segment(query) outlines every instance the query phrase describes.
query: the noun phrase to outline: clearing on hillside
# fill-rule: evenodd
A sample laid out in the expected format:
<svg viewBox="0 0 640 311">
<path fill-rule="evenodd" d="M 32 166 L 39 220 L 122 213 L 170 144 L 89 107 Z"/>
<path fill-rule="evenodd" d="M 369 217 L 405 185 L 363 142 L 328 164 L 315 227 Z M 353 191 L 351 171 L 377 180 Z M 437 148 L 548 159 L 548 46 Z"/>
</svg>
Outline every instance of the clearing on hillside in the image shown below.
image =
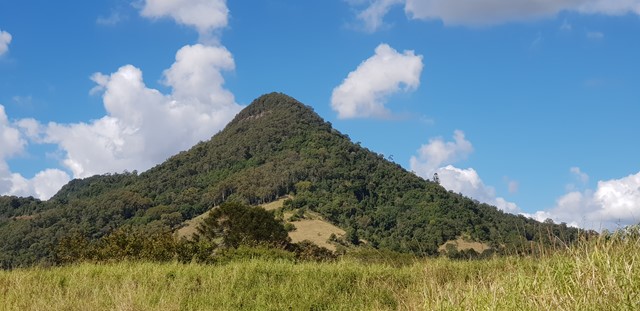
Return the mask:
<svg viewBox="0 0 640 311">
<path fill-rule="evenodd" d="M 451 240 L 446 242 L 437 249 L 442 253 L 447 251 L 447 245 L 454 245 L 458 251 L 473 249 L 475 251 L 480 254 L 486 250 L 491 249 L 489 245 L 480 242 L 470 241 L 460 236 L 457 240 Z"/>
<path fill-rule="evenodd" d="M 290 222 L 295 226 L 296 230 L 288 233 L 293 243 L 300 242 L 304 240 L 308 240 L 319 246 L 335 251 L 336 247 L 328 242 L 331 234 L 335 234 L 338 238 L 346 234 L 344 230 L 326 221 L 317 213 L 306 211 L 304 219 Z M 178 238 L 191 238 L 196 231 L 197 226 L 209 215 L 210 210 L 198 216 L 185 222 L 184 226 L 177 230 L 176 234 Z M 283 207 L 284 201 L 291 198 L 291 196 L 284 196 L 273 202 L 262 205 L 263 209 L 274 211 Z M 293 213 L 288 211 L 285 215 L 285 219 L 288 219 Z"/>
<path fill-rule="evenodd" d="M 197 226 L 208 216 L 211 210 L 208 211 L 198 216 L 184 222 L 184 225 L 176 231 L 176 234 L 177 238 L 183 238 L 183 237 L 188 239 L 191 238 L 196 231 Z"/>
<path fill-rule="evenodd" d="M 335 245 L 329 243 L 328 240 L 332 233 L 339 237 L 344 236 L 346 232 L 340 228 L 329 223 L 323 220 L 315 219 L 304 219 L 298 221 L 290 222 L 296 227 L 296 231 L 289 232 L 289 236 L 295 244 L 304 240 L 308 240 L 319 246 L 335 251 L 336 249 Z"/>
<path fill-rule="evenodd" d="M 176 231 L 176 236 L 179 238 L 191 238 L 196 231 L 197 226 L 210 214 L 210 210 L 198 216 L 184 222 L 182 227 Z M 273 202 L 265 204 L 261 206 L 266 210 L 275 210 L 282 207 L 285 200 L 291 198 L 290 196 L 284 196 Z"/>
<path fill-rule="evenodd" d="M 284 201 L 288 199 L 292 199 L 293 198 L 289 195 L 287 195 L 280 198 L 275 201 L 265 204 L 261 205 L 264 209 L 269 211 L 276 210 L 283 207 Z"/>
</svg>

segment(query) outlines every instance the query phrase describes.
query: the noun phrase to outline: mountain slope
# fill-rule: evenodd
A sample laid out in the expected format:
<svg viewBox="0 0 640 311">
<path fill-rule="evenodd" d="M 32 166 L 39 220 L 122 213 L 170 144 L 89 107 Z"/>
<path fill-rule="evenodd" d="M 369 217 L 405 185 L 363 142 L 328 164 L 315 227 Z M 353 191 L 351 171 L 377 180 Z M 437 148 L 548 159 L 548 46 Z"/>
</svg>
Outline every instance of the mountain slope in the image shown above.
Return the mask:
<svg viewBox="0 0 640 311">
<path fill-rule="evenodd" d="M 163 163 L 139 175 L 135 172 L 97 176 L 70 182 L 48 202 L 4 197 L 0 202 L 0 240 L 8 241 L 0 246 L 0 263 L 5 267 L 55 261 L 52 249 L 61 238 L 74 232 L 96 239 L 123 225 L 140 226 L 148 230 L 161 230 L 171 228 L 227 200 L 241 200 L 253 204 L 265 203 L 286 194 L 295 193 L 295 199 L 288 204 L 293 208 L 306 208 L 317 212 L 352 235 L 366 239 L 372 246 L 423 255 L 437 253 L 439 245 L 463 235 L 475 240 L 486 242 L 498 249 L 525 250 L 533 240 L 547 245 L 557 236 L 568 241 L 576 239 L 578 231 L 562 225 L 542 224 L 530 219 L 501 212 L 495 208 L 447 191 L 436 183 L 424 180 L 377 154 L 350 141 L 348 137 L 335 130 L 309 107 L 286 95 L 273 93 L 258 98 L 235 117 L 223 130 L 212 138 L 172 157 Z"/>
</svg>

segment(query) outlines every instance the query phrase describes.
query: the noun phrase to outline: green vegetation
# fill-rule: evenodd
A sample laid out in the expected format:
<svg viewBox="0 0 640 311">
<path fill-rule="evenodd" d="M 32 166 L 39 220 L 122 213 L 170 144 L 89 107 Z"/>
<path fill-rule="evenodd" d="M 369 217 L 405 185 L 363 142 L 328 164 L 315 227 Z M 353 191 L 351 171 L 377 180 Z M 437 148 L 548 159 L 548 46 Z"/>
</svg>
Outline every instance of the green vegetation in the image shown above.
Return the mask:
<svg viewBox="0 0 640 311">
<path fill-rule="evenodd" d="M 106 264 L 81 264 L 51 268 L 35 268 L 0 271 L 0 310 L 372 310 L 636 310 L 640 302 L 640 240 L 637 228 L 605 236 L 597 240 L 583 241 L 569 248 L 535 256 L 502 256 L 484 260 L 416 259 L 397 266 L 388 263 L 397 262 L 388 251 L 377 257 L 371 252 L 334 262 L 316 263 L 296 263 L 293 259 L 280 256 L 254 258 L 247 249 L 237 253 L 234 260 L 214 265 L 136 262 L 122 262 Z"/>
<path fill-rule="evenodd" d="M 198 227 L 195 236 L 195 241 L 204 240 L 213 241 L 220 240 L 221 244 L 226 247 L 237 248 L 242 245 L 254 246 L 259 245 L 268 245 L 274 247 L 285 247 L 290 241 L 287 231 L 281 221 L 276 220 L 273 213 L 260 207 L 253 207 L 238 203 L 224 203 L 219 208 L 214 208 Z"/>
<path fill-rule="evenodd" d="M 507 214 L 493 207 L 445 190 L 437 183 L 424 180 L 356 143 L 334 129 L 308 107 L 283 94 L 268 94 L 257 99 L 214 137 L 172 157 L 165 162 L 141 174 L 134 171 L 73 180 L 46 203 L 30 198 L 0 197 L 0 268 L 8 269 L 39 264 L 48 265 L 58 264 L 55 251 L 61 242 L 70 237 L 82 237 L 89 241 L 96 241 L 122 228 L 133 228 L 146 232 L 168 232 L 178 230 L 185 222 L 227 201 L 241 202 L 253 205 L 271 202 L 284 195 L 295 194 L 285 205 L 285 209 L 315 212 L 347 233 L 347 240 L 355 245 L 364 240 L 371 247 L 424 256 L 436 256 L 441 245 L 462 236 L 489 245 L 493 252 L 509 254 L 518 253 L 530 254 L 542 248 L 570 244 L 578 240 L 581 232 L 564 224 L 542 223 L 524 217 Z"/>
<path fill-rule="evenodd" d="M 179 238 L 170 231 L 150 231 L 145 227 L 124 226 L 96 240 L 90 240 L 79 234 L 66 237 L 57 245 L 52 263 L 65 264 L 81 262 L 153 261 L 160 262 L 178 261 L 184 263 L 192 262 L 205 263 L 217 263 L 230 261 L 239 256 L 243 258 L 279 258 L 306 261 L 326 261 L 336 259 L 335 254 L 328 249 L 316 245 L 308 241 L 292 243 L 282 221 L 275 218 L 272 211 L 235 202 L 231 202 L 212 209 L 197 227 L 193 239 Z"/>
</svg>

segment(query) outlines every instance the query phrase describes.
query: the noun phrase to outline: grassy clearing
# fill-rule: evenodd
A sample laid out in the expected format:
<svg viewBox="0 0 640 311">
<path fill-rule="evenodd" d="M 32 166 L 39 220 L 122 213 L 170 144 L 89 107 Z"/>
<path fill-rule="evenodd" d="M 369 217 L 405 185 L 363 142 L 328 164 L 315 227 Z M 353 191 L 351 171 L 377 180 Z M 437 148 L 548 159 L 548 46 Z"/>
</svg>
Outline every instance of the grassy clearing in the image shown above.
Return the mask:
<svg viewBox="0 0 640 311">
<path fill-rule="evenodd" d="M 283 207 L 284 203 L 285 200 L 290 199 L 293 197 L 289 195 L 286 195 L 272 202 L 266 204 L 260 205 L 266 210 L 276 210 Z"/>
<path fill-rule="evenodd" d="M 446 251 L 448 244 L 452 244 L 459 251 L 471 249 L 477 252 L 477 253 L 481 253 L 486 250 L 491 249 L 489 245 L 479 242 L 471 241 L 462 237 L 457 238 L 459 239 L 448 241 L 439 247 L 439 251 L 442 252 Z"/>
<path fill-rule="evenodd" d="M 206 212 L 189 220 L 185 221 L 183 226 L 177 230 L 176 231 L 175 233 L 178 238 L 190 238 L 197 232 L 197 228 L 200 223 L 209 215 L 211 211 L 210 210 Z"/>
<path fill-rule="evenodd" d="M 306 240 L 313 242 L 315 244 L 329 249 L 335 251 L 336 249 L 335 245 L 328 243 L 331 234 L 335 234 L 337 236 L 341 236 L 345 235 L 345 231 L 325 221 L 316 219 L 302 219 L 302 220 L 291 222 L 296 227 L 296 231 L 289 232 L 289 236 L 294 243 Z"/>
<path fill-rule="evenodd" d="M 248 260 L 219 265 L 132 263 L 118 263 L 102 265 L 86 264 L 47 269 L 39 268 L 0 272 L 0 310 L 361 310 L 636 310 L 640 304 L 640 243 L 638 239 L 617 242 L 605 241 L 593 242 L 538 258 L 506 257 L 474 261 L 452 261 L 444 258 L 421 260 L 412 265 L 399 267 L 383 264 L 365 265 L 356 260 L 345 260 L 334 263 L 296 263 L 289 261 Z"/>
</svg>

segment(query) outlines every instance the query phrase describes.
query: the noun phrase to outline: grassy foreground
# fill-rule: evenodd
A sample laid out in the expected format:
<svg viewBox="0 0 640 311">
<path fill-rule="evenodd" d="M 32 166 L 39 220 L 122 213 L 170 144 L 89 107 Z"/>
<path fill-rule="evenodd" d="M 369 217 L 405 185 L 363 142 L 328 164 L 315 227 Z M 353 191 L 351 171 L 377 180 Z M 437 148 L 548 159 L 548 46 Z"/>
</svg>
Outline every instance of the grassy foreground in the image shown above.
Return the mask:
<svg viewBox="0 0 640 311">
<path fill-rule="evenodd" d="M 0 272 L 0 310 L 636 310 L 640 305 L 640 244 L 637 239 L 592 243 L 539 258 L 510 257 L 476 261 L 455 261 L 440 259 L 421 260 L 409 266 L 399 267 L 382 264 L 365 265 L 355 260 L 346 259 L 335 263 L 296 263 L 284 261 L 250 260 L 233 262 L 221 265 L 209 265 L 166 263 L 141 263 L 83 264 L 54 268 L 37 268 Z"/>
</svg>

